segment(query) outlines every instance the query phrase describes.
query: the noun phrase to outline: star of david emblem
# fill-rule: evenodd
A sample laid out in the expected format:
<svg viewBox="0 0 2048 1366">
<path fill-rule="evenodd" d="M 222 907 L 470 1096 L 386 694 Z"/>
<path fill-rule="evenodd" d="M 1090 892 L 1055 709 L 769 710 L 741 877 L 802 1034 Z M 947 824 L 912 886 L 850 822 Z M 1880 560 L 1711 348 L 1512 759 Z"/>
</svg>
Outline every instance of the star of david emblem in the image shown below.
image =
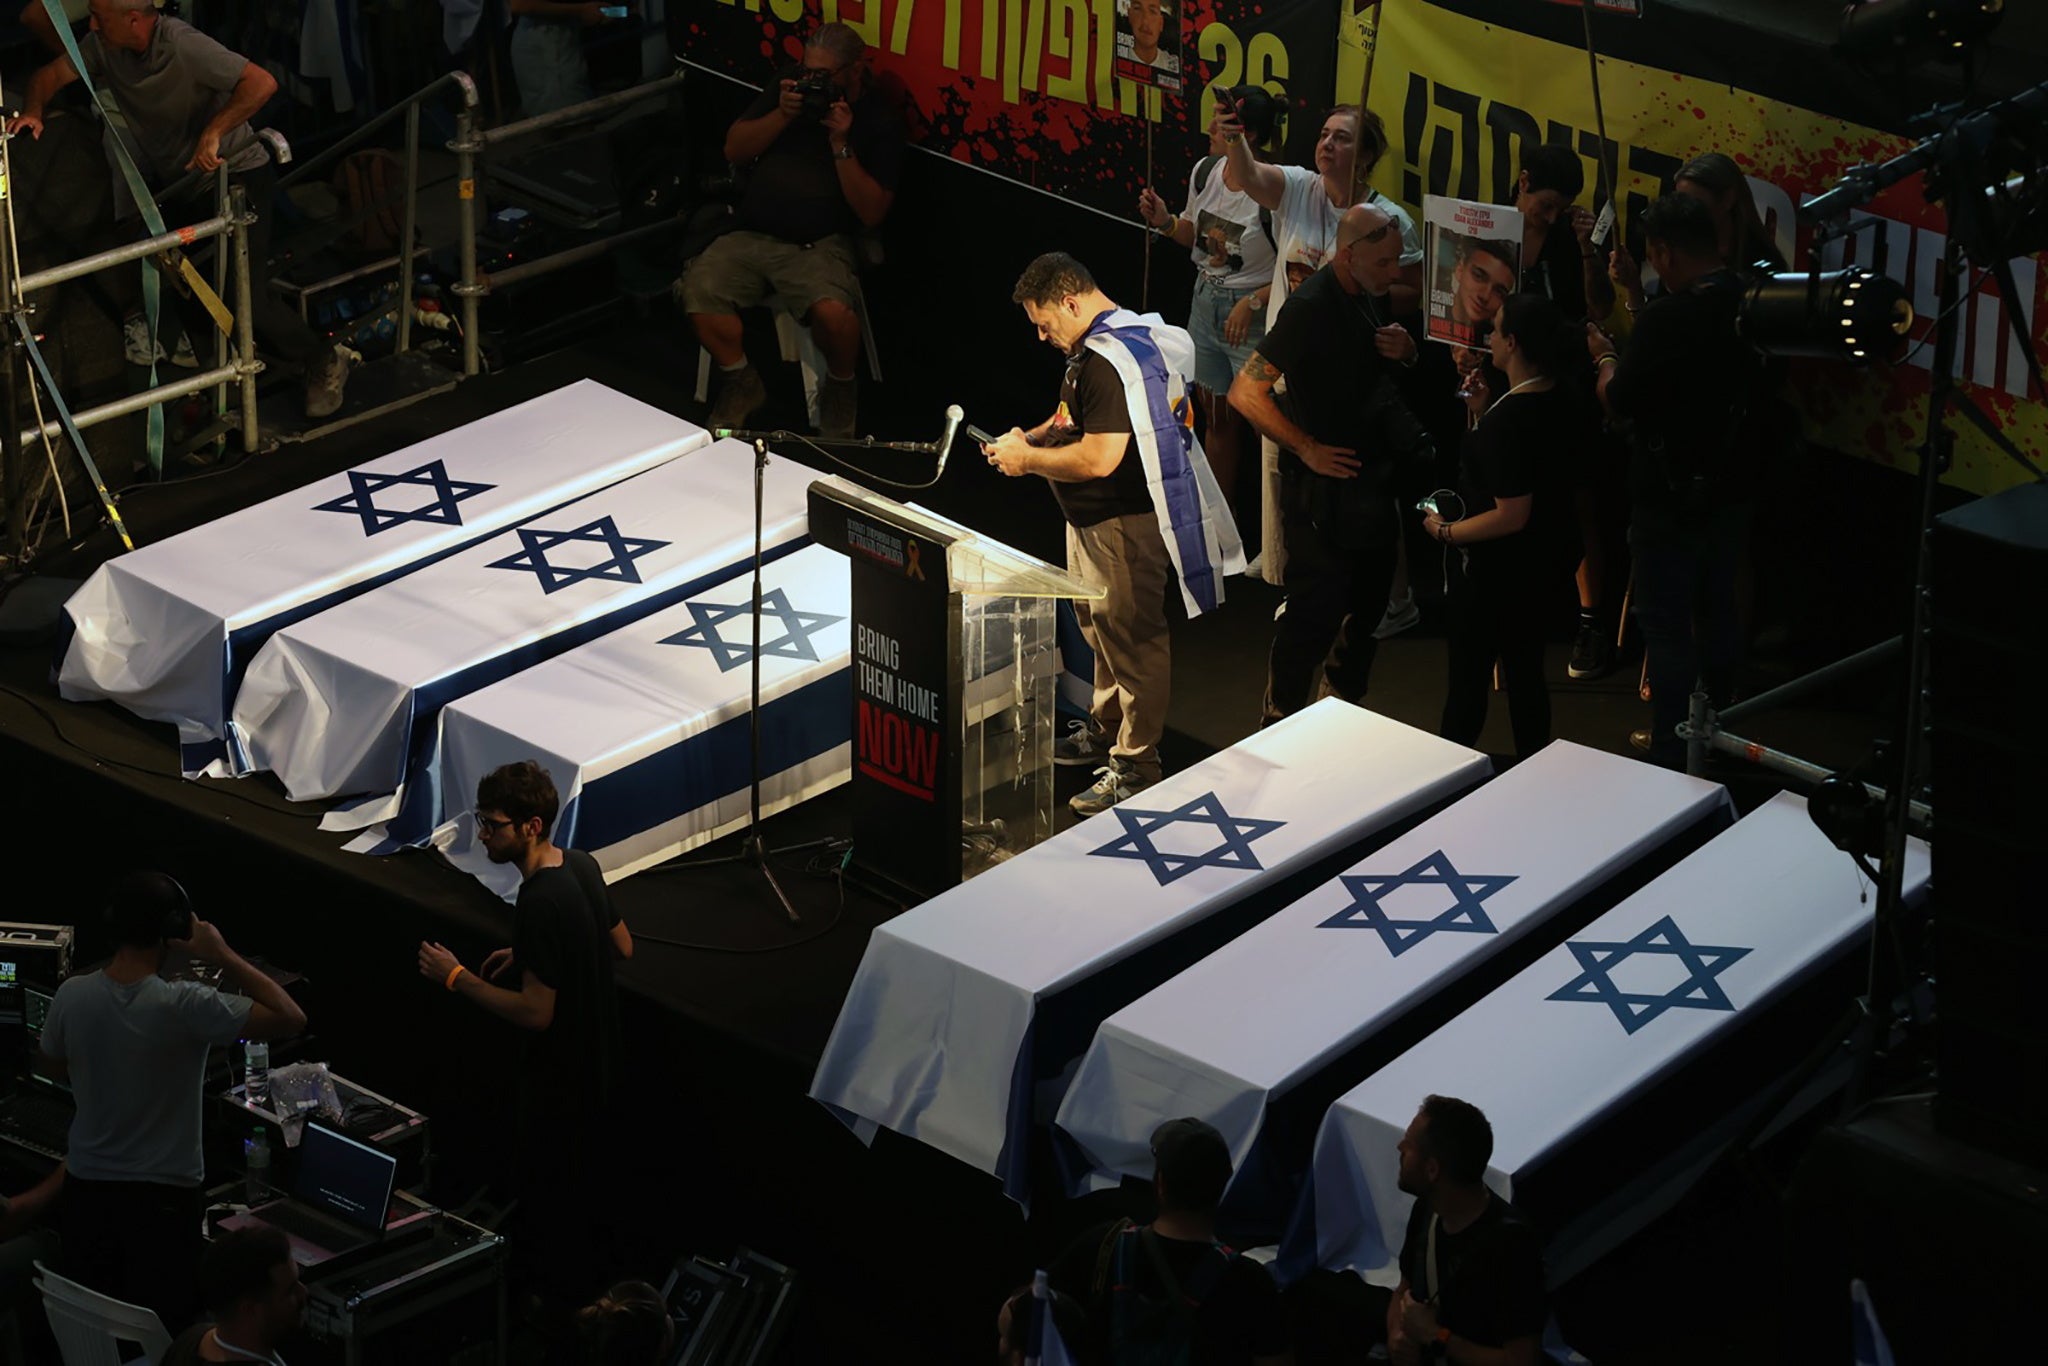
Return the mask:
<svg viewBox="0 0 2048 1366">
<path fill-rule="evenodd" d="M 1625 942 L 1568 941 L 1567 945 L 1583 970 L 1579 976 L 1549 996 L 1547 1000 L 1597 1002 L 1609 1006 L 1628 1034 L 1633 1034 L 1670 1008 L 1684 1008 L 1733 1012 L 1736 1008 L 1716 980 L 1719 974 L 1753 950 L 1741 947 L 1695 945 L 1689 942 L 1668 915 Z M 1612 970 L 1638 953 L 1677 957 L 1689 972 L 1685 980 L 1665 993 L 1623 992 L 1611 979 Z"/>
<path fill-rule="evenodd" d="M 360 516 L 366 537 L 408 522 L 425 522 L 457 526 L 463 525 L 457 504 L 496 487 L 492 484 L 452 480 L 440 459 L 399 474 L 347 471 L 351 492 L 311 509 Z M 411 509 L 378 505 L 377 496 L 394 488 L 421 488 L 433 491 L 432 501 Z"/>
<path fill-rule="evenodd" d="M 1484 910 L 1484 900 L 1516 880 L 1514 875 L 1461 875 L 1442 850 L 1437 850 L 1397 875 L 1342 875 L 1340 880 L 1353 898 L 1352 904 L 1320 924 L 1324 928 L 1362 928 L 1378 932 L 1391 956 L 1397 956 L 1439 931 L 1490 934 L 1499 932 Z M 1425 919 L 1392 919 L 1381 901 L 1397 888 L 1407 886 L 1439 886 L 1449 888 L 1454 902 L 1440 913 Z"/>
<path fill-rule="evenodd" d="M 532 572 L 540 579 L 544 592 L 550 594 L 575 583 L 591 580 L 636 584 L 642 582 L 633 561 L 671 543 L 665 541 L 625 537 L 609 515 L 569 531 L 550 531 L 527 527 L 516 528 L 524 550 L 485 567 Z M 603 545 L 610 551 L 609 558 L 588 566 L 559 565 L 550 562 L 549 552 L 583 543 Z"/>
<path fill-rule="evenodd" d="M 735 642 L 724 639 L 719 630 L 720 624 L 737 619 L 751 625 L 751 603 L 717 604 L 693 601 L 687 604 L 695 624 L 658 643 L 705 648 L 712 652 L 722 673 L 748 663 L 752 657 L 752 637 Z M 785 658 L 809 662 L 820 662 L 812 634 L 846 619 L 842 616 L 802 611 L 791 606 L 784 588 L 762 594 L 762 617 L 779 622 L 783 633 L 779 639 L 764 639 L 760 650 L 763 658 Z"/>
<path fill-rule="evenodd" d="M 1250 871 L 1263 870 L 1251 846 L 1252 842 L 1284 826 L 1287 822 L 1230 816 L 1214 792 L 1208 792 L 1171 811 L 1134 810 L 1127 802 L 1111 808 L 1125 832 L 1123 836 L 1089 852 L 1093 856 L 1142 860 L 1162 887 L 1202 867 Z M 1181 824 L 1211 828 L 1221 840 L 1213 848 L 1192 853 L 1160 848 L 1156 837 L 1168 828 Z"/>
</svg>

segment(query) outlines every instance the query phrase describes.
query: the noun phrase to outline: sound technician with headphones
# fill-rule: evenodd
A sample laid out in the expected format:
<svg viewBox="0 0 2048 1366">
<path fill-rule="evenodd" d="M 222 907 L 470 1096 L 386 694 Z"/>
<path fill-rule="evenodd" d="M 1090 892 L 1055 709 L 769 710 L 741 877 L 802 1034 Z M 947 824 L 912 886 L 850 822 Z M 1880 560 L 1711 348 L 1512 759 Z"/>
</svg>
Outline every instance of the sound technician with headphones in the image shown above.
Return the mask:
<svg viewBox="0 0 2048 1366">
<path fill-rule="evenodd" d="M 165 873 L 137 871 L 116 883 L 104 918 L 117 950 L 105 969 L 68 978 L 55 993 L 41 1039 L 47 1075 L 70 1081 L 77 1103 L 66 1158 L 67 1173 L 58 1211 L 66 1275 L 95 1289 L 154 1309 L 173 1332 L 196 1313 L 204 1167 L 202 1143 L 203 1082 L 209 1048 L 237 1040 L 287 1037 L 304 1030 L 306 1016 L 281 986 L 237 955 L 213 925 L 195 917 L 183 887 Z M 247 995 L 231 996 L 199 982 L 165 980 L 160 973 L 168 946 L 221 969 Z"/>
</svg>

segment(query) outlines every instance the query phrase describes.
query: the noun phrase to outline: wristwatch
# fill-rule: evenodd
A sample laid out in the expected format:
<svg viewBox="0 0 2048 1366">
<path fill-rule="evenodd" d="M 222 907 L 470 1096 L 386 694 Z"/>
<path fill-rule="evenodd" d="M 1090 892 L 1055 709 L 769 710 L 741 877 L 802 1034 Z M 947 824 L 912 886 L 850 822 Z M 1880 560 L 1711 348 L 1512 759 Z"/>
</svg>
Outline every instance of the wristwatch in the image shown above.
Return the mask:
<svg viewBox="0 0 2048 1366">
<path fill-rule="evenodd" d="M 832 154 L 835 160 L 846 160 L 853 159 L 855 154 L 850 145 L 837 148 Z"/>
</svg>

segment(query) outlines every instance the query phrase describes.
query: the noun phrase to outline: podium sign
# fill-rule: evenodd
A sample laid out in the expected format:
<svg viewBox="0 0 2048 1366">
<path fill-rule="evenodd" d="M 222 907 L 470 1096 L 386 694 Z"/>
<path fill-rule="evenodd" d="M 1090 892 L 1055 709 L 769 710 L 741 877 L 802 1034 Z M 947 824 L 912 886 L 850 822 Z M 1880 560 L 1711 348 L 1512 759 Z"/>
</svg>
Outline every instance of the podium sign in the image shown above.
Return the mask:
<svg viewBox="0 0 2048 1366">
<path fill-rule="evenodd" d="M 1054 605 L 1058 598 L 1100 596 L 1063 572 L 920 508 L 898 503 L 834 476 L 810 485 L 810 527 L 815 543 L 847 554 L 852 565 L 853 867 L 905 898 L 921 901 L 1035 844 L 1051 834 L 1051 747 L 1058 662 Z"/>
</svg>

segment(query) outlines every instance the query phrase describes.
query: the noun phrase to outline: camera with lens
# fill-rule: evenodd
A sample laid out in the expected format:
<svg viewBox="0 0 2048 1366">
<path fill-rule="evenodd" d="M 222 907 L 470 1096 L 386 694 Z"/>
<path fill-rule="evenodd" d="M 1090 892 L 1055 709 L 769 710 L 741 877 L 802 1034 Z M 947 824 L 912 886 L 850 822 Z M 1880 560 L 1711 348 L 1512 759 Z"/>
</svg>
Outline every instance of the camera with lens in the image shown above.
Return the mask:
<svg viewBox="0 0 2048 1366">
<path fill-rule="evenodd" d="M 802 103 L 800 118 L 808 122 L 821 122 L 830 114 L 832 105 L 841 97 L 831 72 L 806 69 L 798 74 L 794 83 L 794 90 L 800 96 Z"/>
</svg>

